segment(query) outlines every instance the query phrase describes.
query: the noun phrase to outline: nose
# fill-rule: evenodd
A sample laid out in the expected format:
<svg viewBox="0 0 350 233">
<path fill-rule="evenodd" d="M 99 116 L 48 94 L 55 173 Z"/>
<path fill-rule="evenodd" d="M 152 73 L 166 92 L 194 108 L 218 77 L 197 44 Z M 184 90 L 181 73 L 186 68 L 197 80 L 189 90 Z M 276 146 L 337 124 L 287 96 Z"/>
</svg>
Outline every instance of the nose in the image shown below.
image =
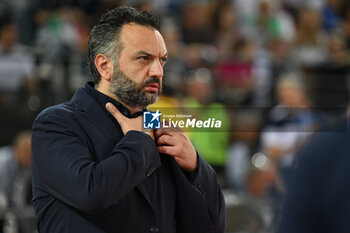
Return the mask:
<svg viewBox="0 0 350 233">
<path fill-rule="evenodd" d="M 155 77 L 161 79 L 163 76 L 163 66 L 161 65 L 159 61 L 154 61 L 151 66 L 151 67 L 149 71 L 149 76 L 151 77 Z"/>
</svg>

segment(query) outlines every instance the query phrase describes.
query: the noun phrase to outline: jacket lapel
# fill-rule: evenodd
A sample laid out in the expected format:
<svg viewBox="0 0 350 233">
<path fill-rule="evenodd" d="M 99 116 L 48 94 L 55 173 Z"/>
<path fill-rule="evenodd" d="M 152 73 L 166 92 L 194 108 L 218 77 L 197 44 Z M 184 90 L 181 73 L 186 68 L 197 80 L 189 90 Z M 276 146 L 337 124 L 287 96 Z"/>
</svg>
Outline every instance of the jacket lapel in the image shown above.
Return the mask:
<svg viewBox="0 0 350 233">
<path fill-rule="evenodd" d="M 82 87 L 77 92 L 72 99 L 73 104 L 75 105 L 81 115 L 92 123 L 92 125 L 96 126 L 98 129 L 105 137 L 109 141 L 115 141 L 118 136 L 122 135 L 122 133 L 118 134 L 115 129 L 120 129 L 120 125 L 115 125 L 106 113 L 90 94 L 86 92 Z"/>
</svg>

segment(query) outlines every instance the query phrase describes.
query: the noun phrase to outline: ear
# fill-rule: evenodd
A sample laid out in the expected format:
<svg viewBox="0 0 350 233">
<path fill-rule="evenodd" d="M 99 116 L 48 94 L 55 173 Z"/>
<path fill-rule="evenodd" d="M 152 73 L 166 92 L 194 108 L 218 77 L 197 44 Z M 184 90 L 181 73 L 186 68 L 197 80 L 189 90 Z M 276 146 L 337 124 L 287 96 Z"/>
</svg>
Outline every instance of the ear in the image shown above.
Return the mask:
<svg viewBox="0 0 350 233">
<path fill-rule="evenodd" d="M 102 54 L 98 54 L 95 58 L 95 65 L 101 76 L 101 79 L 103 79 L 107 81 L 110 81 L 112 77 L 113 71 L 113 63 L 111 59 L 106 56 Z"/>
</svg>

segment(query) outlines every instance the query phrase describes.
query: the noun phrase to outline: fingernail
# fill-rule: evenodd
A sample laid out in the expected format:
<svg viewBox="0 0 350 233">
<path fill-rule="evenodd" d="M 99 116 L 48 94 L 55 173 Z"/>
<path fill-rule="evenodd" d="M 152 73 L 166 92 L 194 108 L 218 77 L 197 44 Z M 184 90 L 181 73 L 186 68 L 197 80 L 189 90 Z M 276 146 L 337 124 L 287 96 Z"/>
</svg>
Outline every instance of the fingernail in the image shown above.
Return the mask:
<svg viewBox="0 0 350 233">
<path fill-rule="evenodd" d="M 106 106 L 107 110 L 112 110 L 112 104 L 111 103 L 107 103 Z"/>
</svg>

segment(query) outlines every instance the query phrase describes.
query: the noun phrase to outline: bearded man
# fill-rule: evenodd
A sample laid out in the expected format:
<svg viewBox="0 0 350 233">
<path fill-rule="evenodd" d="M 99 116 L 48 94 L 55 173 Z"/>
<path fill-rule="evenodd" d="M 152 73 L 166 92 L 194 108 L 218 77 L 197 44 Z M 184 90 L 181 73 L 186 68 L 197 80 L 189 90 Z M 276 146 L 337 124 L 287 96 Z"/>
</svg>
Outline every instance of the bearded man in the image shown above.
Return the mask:
<svg viewBox="0 0 350 233">
<path fill-rule="evenodd" d="M 48 108 L 38 115 L 33 125 L 32 150 L 33 201 L 37 217 L 38 231 L 44 233 L 117 233 L 163 232 L 168 233 L 223 233 L 225 226 L 225 209 L 224 200 L 213 169 L 200 157 L 183 131 L 179 130 L 166 131 L 161 129 L 156 131 L 143 131 L 142 126 L 142 113 L 146 107 L 156 101 L 161 92 L 164 65 L 167 59 L 167 50 L 163 39 L 159 31 L 159 18 L 148 12 L 142 12 L 130 7 L 120 7 L 107 12 L 92 30 L 88 44 L 88 54 L 89 66 L 94 82 L 88 82 L 85 87 L 78 90 L 71 101 Z"/>
</svg>

